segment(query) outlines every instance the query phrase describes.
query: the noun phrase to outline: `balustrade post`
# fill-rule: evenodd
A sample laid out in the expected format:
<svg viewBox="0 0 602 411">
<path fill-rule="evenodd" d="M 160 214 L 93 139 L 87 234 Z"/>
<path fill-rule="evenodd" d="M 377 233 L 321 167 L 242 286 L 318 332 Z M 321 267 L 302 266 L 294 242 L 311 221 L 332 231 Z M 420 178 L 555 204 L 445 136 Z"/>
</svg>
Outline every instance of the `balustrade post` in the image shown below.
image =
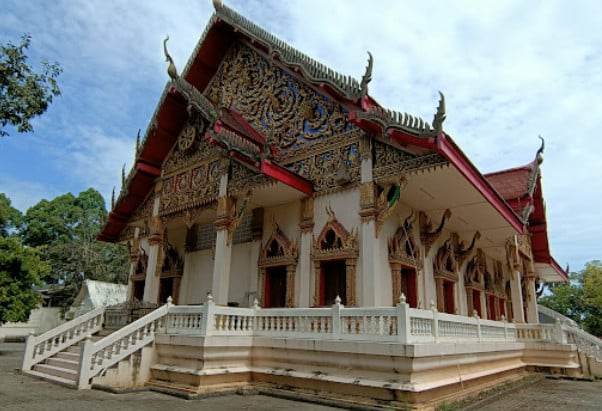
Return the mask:
<svg viewBox="0 0 602 411">
<path fill-rule="evenodd" d="M 332 333 L 333 337 L 339 337 L 341 333 L 341 325 L 340 310 L 345 307 L 341 303 L 341 298 L 337 295 L 334 305 L 332 305 L 331 314 L 332 321 L 331 323 Z"/>
<path fill-rule="evenodd" d="M 203 306 L 203 311 L 202 309 L 203 316 L 201 324 L 201 336 L 206 337 L 211 333 L 212 329 L 212 325 L 214 313 L 214 306 L 213 297 L 210 292 L 207 295 L 207 300 Z"/>
<path fill-rule="evenodd" d="M 554 342 L 560 344 L 567 344 L 567 337 L 562 325 L 560 318 L 556 317 L 553 335 Z"/>
<path fill-rule="evenodd" d="M 35 349 L 35 338 L 34 331 L 31 329 L 27 338 L 25 348 L 22 366 L 22 370 L 30 370 L 33 362 L 33 358 Z"/>
<path fill-rule="evenodd" d="M 409 306 L 406 302 L 406 296 L 402 293 L 400 297 L 399 302 L 396 307 L 397 321 L 397 341 L 403 344 L 407 344 L 410 342 L 411 332 L 410 317 L 409 310 Z"/>
<path fill-rule="evenodd" d="M 432 327 L 432 334 L 434 338 L 434 342 L 437 343 L 439 339 L 438 318 L 438 314 L 437 307 L 434 302 L 435 301 L 431 300 L 430 305 L 431 310 L 433 314 Z"/>
<path fill-rule="evenodd" d="M 87 334 L 86 338 L 80 346 L 81 350 L 79 364 L 77 384 L 77 388 L 80 389 L 87 388 L 89 385 L 89 380 L 91 357 L 92 345 L 93 343 L 90 334 Z"/>
<path fill-rule="evenodd" d="M 252 328 L 253 334 L 254 336 L 259 327 L 258 324 L 259 319 L 258 318 L 258 310 L 262 309 L 259 305 L 259 302 L 257 298 L 254 298 L 253 303 L 253 311 Z"/>
<path fill-rule="evenodd" d="M 475 318 L 477 327 L 477 338 L 480 343 L 482 340 L 481 328 L 480 323 L 480 318 L 478 314 L 477 310 L 473 310 L 473 317 Z"/>
<path fill-rule="evenodd" d="M 504 336 L 504 340 L 506 341 L 508 340 L 507 329 L 507 323 L 505 315 L 501 315 L 501 319 L 503 323 Z"/>
</svg>

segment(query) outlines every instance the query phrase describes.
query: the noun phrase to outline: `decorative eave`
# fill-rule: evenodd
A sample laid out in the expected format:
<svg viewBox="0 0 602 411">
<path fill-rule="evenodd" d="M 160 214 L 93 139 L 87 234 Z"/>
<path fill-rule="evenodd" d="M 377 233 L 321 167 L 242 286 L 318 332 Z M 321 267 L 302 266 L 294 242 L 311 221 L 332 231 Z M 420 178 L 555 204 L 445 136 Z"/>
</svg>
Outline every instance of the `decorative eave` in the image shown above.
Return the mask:
<svg viewBox="0 0 602 411">
<path fill-rule="evenodd" d="M 523 233 L 523 224 L 514 211 L 470 161 L 466 156 L 447 134 L 443 130 L 443 123 L 446 118 L 445 96 L 439 91 L 440 97 L 437 109 L 431 124 L 420 118 L 407 114 L 384 109 L 364 100 L 362 102 L 363 111 L 355 111 L 350 113 L 350 120 L 367 132 L 376 136 L 384 142 L 405 150 L 411 147 L 421 150 L 439 153 L 452 163 L 455 167 L 508 222 L 519 235 Z"/>
</svg>

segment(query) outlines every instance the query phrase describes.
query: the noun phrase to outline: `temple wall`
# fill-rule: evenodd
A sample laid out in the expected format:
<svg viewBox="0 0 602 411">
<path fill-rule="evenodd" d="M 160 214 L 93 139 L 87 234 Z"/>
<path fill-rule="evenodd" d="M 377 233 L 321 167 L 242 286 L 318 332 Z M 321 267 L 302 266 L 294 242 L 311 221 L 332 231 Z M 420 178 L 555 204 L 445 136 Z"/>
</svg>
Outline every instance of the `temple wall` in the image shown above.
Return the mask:
<svg viewBox="0 0 602 411">
<path fill-rule="evenodd" d="M 279 227 L 289 240 L 298 243 L 300 232 L 299 228 L 300 212 L 300 201 L 289 203 L 265 209 L 263 226 L 262 247 L 273 233 L 273 223 L 275 220 Z"/>
<path fill-rule="evenodd" d="M 228 303 L 237 303 L 242 307 L 249 307 L 249 295 L 251 291 L 251 279 L 253 266 L 257 267 L 257 261 L 252 261 L 252 254 L 253 242 L 247 242 L 233 245 L 228 296 Z"/>
<path fill-rule="evenodd" d="M 213 260 L 212 250 L 208 249 L 185 254 L 184 265 L 184 271 L 180 287 L 180 304 L 199 304 L 206 301 L 207 293 L 211 291 L 212 282 Z"/>
<path fill-rule="evenodd" d="M 359 214 L 359 206 L 360 202 L 359 197 L 360 196 L 359 189 L 356 188 L 334 193 L 327 195 L 316 197 L 314 201 L 314 236 L 318 237 L 321 231 L 328 221 L 328 215 L 326 211 L 326 206 L 330 205 L 335 214 L 337 219 L 350 233 L 352 229 L 359 229 L 361 222 Z"/>
</svg>

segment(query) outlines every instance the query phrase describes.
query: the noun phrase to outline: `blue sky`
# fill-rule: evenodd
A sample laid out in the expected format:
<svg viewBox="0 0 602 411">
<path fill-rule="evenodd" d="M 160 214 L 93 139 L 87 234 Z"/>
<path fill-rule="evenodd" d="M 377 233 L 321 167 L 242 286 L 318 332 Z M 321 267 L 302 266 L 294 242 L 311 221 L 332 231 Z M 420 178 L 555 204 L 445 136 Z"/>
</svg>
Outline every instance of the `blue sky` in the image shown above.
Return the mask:
<svg viewBox="0 0 602 411">
<path fill-rule="evenodd" d="M 586 261 L 602 258 L 600 205 L 602 201 L 602 170 L 600 166 L 602 107 L 598 100 L 602 94 L 602 4 L 598 1 L 387 1 L 336 0 L 230 1 L 224 3 L 312 57 L 342 73 L 361 78 L 366 62 L 366 51 L 370 50 L 375 58 L 370 94 L 386 107 L 431 119 L 437 104 L 439 89 L 447 95 L 447 118 L 444 128 L 483 173 L 524 165 L 532 160 L 539 146 L 538 134 L 546 138 L 545 160 L 542 166 L 544 195 L 546 199 L 551 251 L 562 266 L 569 262 L 572 270 L 580 270 Z M 35 67 L 43 57 L 60 63 L 64 70 L 59 80 L 63 92 L 44 116 L 34 121 L 35 133 L 0 138 L 0 188 L 22 212 L 44 198 L 95 187 L 109 200 L 113 185 L 119 190 L 122 165 L 132 166 L 137 129 L 145 131 L 167 79 L 161 41 L 169 33 L 171 53 L 181 70 L 214 11 L 210 0 L 159 1 L 71 0 L 60 1 L 0 0 L 0 43 L 18 42 L 22 33 L 31 33 L 30 62 Z"/>
</svg>

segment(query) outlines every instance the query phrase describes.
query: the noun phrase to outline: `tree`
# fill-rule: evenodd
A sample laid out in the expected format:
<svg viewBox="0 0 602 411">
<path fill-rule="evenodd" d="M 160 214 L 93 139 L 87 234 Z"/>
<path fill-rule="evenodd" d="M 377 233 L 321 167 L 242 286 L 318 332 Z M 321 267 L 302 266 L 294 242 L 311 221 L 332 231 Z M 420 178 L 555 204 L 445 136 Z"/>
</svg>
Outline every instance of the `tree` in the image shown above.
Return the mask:
<svg viewBox="0 0 602 411">
<path fill-rule="evenodd" d="M 11 201 L 4 193 L 0 193 L 0 237 L 5 237 L 10 234 L 14 234 L 20 224 L 22 217 L 21 212 L 11 206 Z"/>
<path fill-rule="evenodd" d="M 596 260 L 586 264 L 585 268 L 579 272 L 574 272 L 570 274 L 570 281 L 566 283 L 549 285 L 549 290 L 551 294 L 540 298 L 539 303 L 560 313 L 572 319 L 582 326 L 585 330 L 596 336 L 602 336 L 602 262 Z"/>
<path fill-rule="evenodd" d="M 43 200 L 29 209 L 23 218 L 23 226 L 21 232 L 23 243 L 29 246 L 44 246 L 43 255 L 52 268 L 51 273 L 42 278 L 47 282 L 64 286 L 67 297 L 62 303 L 64 308 L 68 307 L 81 287 L 84 279 L 89 279 L 125 283 L 129 272 L 129 263 L 127 249 L 119 245 L 97 242 L 96 238 L 107 216 L 104 200 L 96 190 L 91 188 L 74 196 L 70 193 L 59 196 L 52 200 Z"/>
<path fill-rule="evenodd" d="M 5 322 L 12 322 L 27 321 L 31 310 L 37 306 L 41 299 L 39 294 L 33 290 L 32 286 L 40 283 L 39 277 L 49 272 L 50 266 L 39 258 L 39 250 L 35 248 L 23 247 L 16 237 L 0 237 L 0 325 Z"/>
<path fill-rule="evenodd" d="M 31 42 L 30 34 L 24 34 L 21 39 L 21 44 L 15 45 L 9 42 L 5 45 L 0 45 L 0 137 L 9 135 L 5 128 L 8 125 L 15 127 L 19 133 L 33 131 L 33 127 L 30 122 L 31 119 L 44 113 L 52 101 L 53 97 L 62 94 L 56 80 L 62 71 L 58 63 L 51 63 L 46 60 L 42 61 L 42 71 L 36 74 L 28 64 L 26 52 Z"/>
</svg>

